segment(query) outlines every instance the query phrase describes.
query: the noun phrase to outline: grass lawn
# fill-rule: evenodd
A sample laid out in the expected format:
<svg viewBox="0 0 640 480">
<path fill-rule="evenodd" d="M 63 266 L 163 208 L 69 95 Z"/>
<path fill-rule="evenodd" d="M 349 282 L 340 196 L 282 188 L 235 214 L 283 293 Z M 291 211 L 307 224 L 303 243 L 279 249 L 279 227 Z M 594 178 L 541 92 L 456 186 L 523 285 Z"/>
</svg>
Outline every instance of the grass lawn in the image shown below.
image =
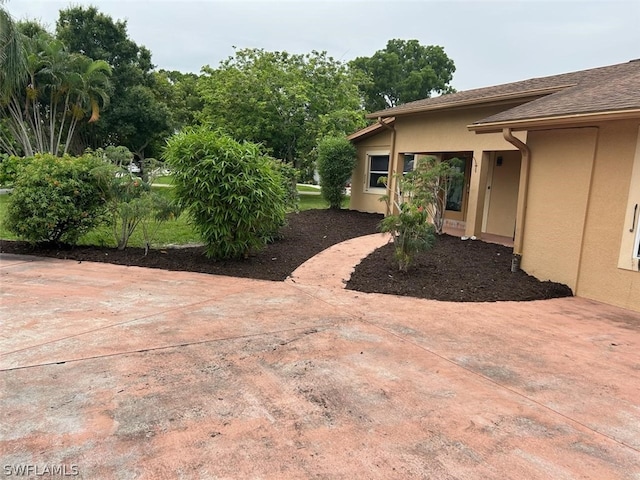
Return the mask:
<svg viewBox="0 0 640 480">
<path fill-rule="evenodd" d="M 177 220 L 166 222 L 160 225 L 153 244 L 155 247 L 159 247 L 172 244 L 177 245 L 201 242 L 198 235 L 188 221 L 188 216 L 184 213 Z M 116 244 L 111 226 L 104 225 L 89 232 L 80 239 L 79 244 L 84 245 L 106 246 L 115 248 Z M 328 208 L 328 203 L 319 195 L 305 195 L 302 190 L 299 205 L 299 210 L 324 209 Z M 9 195 L 0 195 L 0 238 L 7 240 L 17 240 L 17 237 L 7 230 L 3 225 L 4 218 L 6 217 Z M 142 230 L 139 226 L 130 239 L 129 246 L 134 247 L 144 247 L 144 242 Z M 153 190 L 167 196 L 172 195 L 172 189 L 164 187 L 153 187 Z M 159 183 L 166 184 L 170 182 L 171 177 L 160 177 L 163 181 Z M 349 202 L 348 197 L 342 207 L 348 209 Z M 316 188 L 311 190 L 318 191 Z"/>
<path fill-rule="evenodd" d="M 153 180 L 153 184 L 156 185 L 160 184 L 161 185 L 171 185 L 173 181 L 173 180 L 172 176 L 160 176 L 162 177 L 158 177 Z"/>
<path fill-rule="evenodd" d="M 315 192 L 319 193 L 321 189 L 317 186 L 301 184 L 297 184 L 297 189 L 299 193 L 310 192 Z"/>
</svg>

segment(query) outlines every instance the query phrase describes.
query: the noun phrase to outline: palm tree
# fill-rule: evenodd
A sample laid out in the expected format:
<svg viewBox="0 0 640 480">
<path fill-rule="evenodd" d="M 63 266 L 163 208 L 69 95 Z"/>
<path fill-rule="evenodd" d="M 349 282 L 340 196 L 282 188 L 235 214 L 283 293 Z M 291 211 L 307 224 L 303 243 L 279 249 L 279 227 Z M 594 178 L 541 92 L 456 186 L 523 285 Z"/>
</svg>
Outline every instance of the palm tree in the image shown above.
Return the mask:
<svg viewBox="0 0 640 480">
<path fill-rule="evenodd" d="M 11 16 L 4 8 L 0 7 L 0 102 L 6 101 L 11 94 L 23 85 L 25 77 L 26 64 L 22 39 Z M 4 4 L 6 0 L 0 0 L 0 5 Z"/>
<path fill-rule="evenodd" d="M 109 64 L 102 60 L 94 60 L 81 54 L 71 54 L 72 73 L 68 76 L 69 88 L 66 101 L 70 99 L 69 107 L 65 110 L 71 119 L 67 133 L 67 139 L 64 145 L 64 153 L 68 152 L 78 122 L 90 114 L 87 122 L 92 123 L 98 120 L 100 115 L 100 110 L 108 104 L 109 98 L 107 93 L 111 71 Z"/>
<path fill-rule="evenodd" d="M 69 53 L 63 43 L 43 31 L 30 38 L 25 38 L 26 78 L 22 87 L 14 90 L 4 105 L 8 135 L 3 136 L 0 130 L 0 147 L 15 156 L 19 151 L 26 156 L 32 156 L 36 153 L 49 153 L 56 155 L 67 153 L 74 138 L 77 124 L 85 118 L 90 123 L 98 120 L 100 109 L 109 102 L 107 92 L 111 70 L 105 61 L 95 61 L 81 54 Z"/>
</svg>

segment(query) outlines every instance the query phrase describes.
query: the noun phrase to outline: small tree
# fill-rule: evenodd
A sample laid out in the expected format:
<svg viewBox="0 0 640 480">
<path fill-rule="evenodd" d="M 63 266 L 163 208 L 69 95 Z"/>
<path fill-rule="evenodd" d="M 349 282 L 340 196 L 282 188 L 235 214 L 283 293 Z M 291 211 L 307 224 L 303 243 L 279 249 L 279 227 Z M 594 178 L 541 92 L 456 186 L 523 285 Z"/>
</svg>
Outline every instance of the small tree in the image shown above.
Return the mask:
<svg viewBox="0 0 640 480">
<path fill-rule="evenodd" d="M 463 178 L 462 161 L 456 158 L 444 162 L 430 155 L 418 161 L 414 170 L 404 175 L 400 174 L 396 175 L 396 193 L 392 211 L 398 212 L 384 218 L 380 226 L 381 231 L 392 233 L 394 237 L 394 253 L 400 271 L 407 271 L 416 253 L 430 249 L 435 241 L 435 234 L 442 234 L 447 197 L 452 184 Z M 390 202 L 389 196 L 383 196 L 382 201 Z M 381 177 L 381 183 L 387 183 L 386 177 Z"/>
<path fill-rule="evenodd" d="M 110 146 L 105 149 L 99 149 L 94 153 L 103 159 L 104 163 L 93 172 L 99 182 L 118 250 L 124 250 L 127 246 L 131 237 L 138 227 L 142 226 L 143 234 L 145 241 L 145 254 L 147 253 L 160 224 L 165 221 L 176 218 L 180 213 L 180 209 L 175 203 L 163 198 L 158 193 L 151 191 L 151 185 L 159 169 L 154 167 L 158 162 L 151 158 L 144 161 L 149 165 L 148 173 L 140 177 L 130 171 L 133 160 L 133 154 L 124 146 Z"/>
<path fill-rule="evenodd" d="M 349 179 L 356 164 L 356 149 L 345 137 L 326 137 L 319 142 L 317 149 L 318 160 L 317 158 L 318 171 L 320 176 L 321 190 L 323 197 L 329 204 L 331 209 L 340 209 L 345 196 L 345 190 L 346 184 Z"/>
<path fill-rule="evenodd" d="M 455 183 L 464 180 L 464 164 L 462 160 L 455 158 L 446 161 L 442 161 L 432 156 L 426 156 L 417 162 L 413 171 L 403 176 L 399 176 L 396 186 L 395 210 L 400 210 L 403 203 L 408 202 L 421 206 L 425 209 L 438 235 L 442 234 L 444 223 L 444 213 L 446 209 L 447 199 L 451 188 Z M 388 197 L 383 197 L 384 201 L 389 201 Z M 386 182 L 386 178 L 382 178 L 382 182 Z"/>
<path fill-rule="evenodd" d="M 205 242 L 208 256 L 219 259 L 247 257 L 252 251 L 260 249 L 277 235 L 279 228 L 284 225 L 286 210 L 284 180 L 275 165 L 276 160 L 266 155 L 260 145 L 247 142 L 241 143 L 222 133 L 200 127 L 186 129 L 169 139 L 164 156 L 173 171 L 173 181 L 176 195 L 180 204 L 188 210 L 193 223 Z"/>
</svg>

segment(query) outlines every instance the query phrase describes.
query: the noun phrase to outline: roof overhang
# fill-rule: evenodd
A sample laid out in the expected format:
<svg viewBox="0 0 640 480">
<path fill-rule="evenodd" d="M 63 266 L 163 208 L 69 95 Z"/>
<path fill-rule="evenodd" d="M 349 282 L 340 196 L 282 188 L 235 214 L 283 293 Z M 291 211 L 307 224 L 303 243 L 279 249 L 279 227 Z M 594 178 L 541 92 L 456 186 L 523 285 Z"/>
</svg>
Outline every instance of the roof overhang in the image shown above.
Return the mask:
<svg viewBox="0 0 640 480">
<path fill-rule="evenodd" d="M 437 103 L 432 105 L 428 104 L 405 108 L 392 108 L 371 113 L 365 116 L 370 119 L 396 117 L 402 115 L 408 115 L 434 111 L 438 111 L 468 107 L 485 106 L 496 105 L 520 100 L 525 101 L 535 98 L 552 94 L 570 87 L 575 86 L 575 84 L 564 85 L 523 91 L 513 93 L 485 96 L 478 98 L 474 98 L 463 100 Z"/>
<path fill-rule="evenodd" d="M 354 141 L 361 140 L 370 136 L 372 136 L 378 133 L 382 130 L 388 130 L 395 121 L 395 117 L 387 117 L 389 118 L 380 119 L 375 123 L 353 133 L 346 138 L 350 141 Z"/>
<path fill-rule="evenodd" d="M 476 133 L 496 133 L 501 132 L 505 127 L 515 131 L 543 129 L 553 127 L 581 126 L 606 121 L 624 120 L 637 118 L 640 119 L 640 109 L 632 109 L 630 110 L 623 110 L 603 112 L 584 113 L 567 115 L 504 121 L 496 122 L 473 124 L 467 126 L 468 129 Z"/>
</svg>

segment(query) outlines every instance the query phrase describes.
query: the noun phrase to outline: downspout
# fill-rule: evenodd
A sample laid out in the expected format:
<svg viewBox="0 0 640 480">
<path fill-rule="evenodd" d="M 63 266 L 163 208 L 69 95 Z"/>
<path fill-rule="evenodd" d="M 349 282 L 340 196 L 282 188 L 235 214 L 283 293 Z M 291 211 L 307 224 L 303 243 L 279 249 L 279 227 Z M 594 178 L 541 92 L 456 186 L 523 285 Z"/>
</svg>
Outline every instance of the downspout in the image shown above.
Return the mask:
<svg viewBox="0 0 640 480">
<path fill-rule="evenodd" d="M 510 128 L 503 128 L 503 135 L 504 139 L 516 147 L 521 152 L 521 166 L 518 195 L 513 254 L 511 269 L 512 273 L 520 270 L 520 264 L 522 256 L 522 251 L 527 204 L 529 177 L 531 154 L 530 148 L 524 142 L 513 136 L 512 132 Z"/>
<path fill-rule="evenodd" d="M 393 165 L 395 165 L 395 154 L 396 132 L 395 126 L 390 126 L 383 121 L 381 117 L 378 117 L 378 123 L 383 127 L 391 131 L 391 140 L 389 160 L 389 165 L 390 173 L 394 170 Z M 391 174 L 389 174 L 387 184 L 387 198 L 389 198 L 386 209 L 385 216 L 387 216 L 393 213 L 393 206 L 395 202 L 394 194 L 395 190 L 392 186 L 395 180 Z"/>
</svg>

